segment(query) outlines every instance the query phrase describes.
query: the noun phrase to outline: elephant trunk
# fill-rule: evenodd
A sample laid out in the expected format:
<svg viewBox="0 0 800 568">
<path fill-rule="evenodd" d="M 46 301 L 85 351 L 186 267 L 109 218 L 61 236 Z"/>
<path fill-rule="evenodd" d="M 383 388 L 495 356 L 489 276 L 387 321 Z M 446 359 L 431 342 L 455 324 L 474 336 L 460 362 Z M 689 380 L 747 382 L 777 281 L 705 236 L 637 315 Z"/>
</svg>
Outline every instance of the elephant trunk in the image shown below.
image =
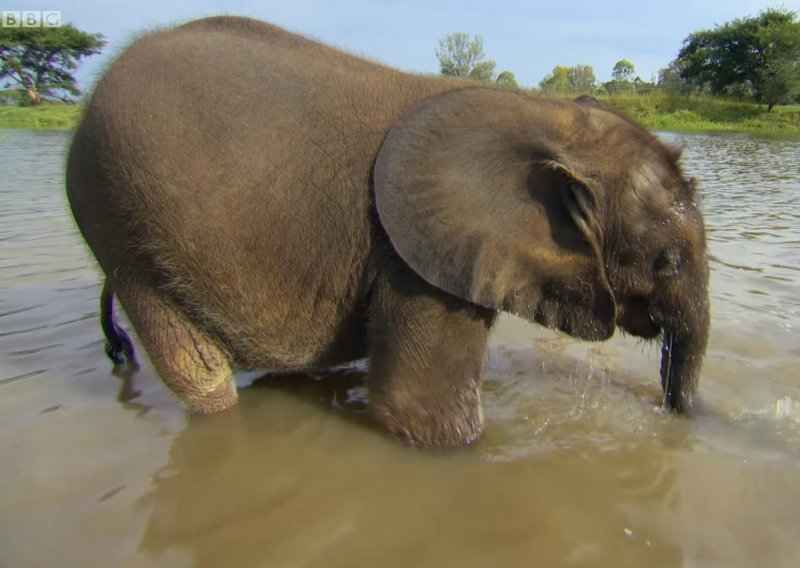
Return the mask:
<svg viewBox="0 0 800 568">
<path fill-rule="evenodd" d="M 673 325 L 664 325 L 662 338 L 661 381 L 664 394 L 662 407 L 680 412 L 690 410 L 694 404 L 698 386 L 699 376 L 708 339 L 710 313 L 706 278 L 706 282 L 696 288 L 696 292 L 683 297 L 680 302 L 681 308 L 673 312 L 677 317 L 673 319 Z"/>
</svg>

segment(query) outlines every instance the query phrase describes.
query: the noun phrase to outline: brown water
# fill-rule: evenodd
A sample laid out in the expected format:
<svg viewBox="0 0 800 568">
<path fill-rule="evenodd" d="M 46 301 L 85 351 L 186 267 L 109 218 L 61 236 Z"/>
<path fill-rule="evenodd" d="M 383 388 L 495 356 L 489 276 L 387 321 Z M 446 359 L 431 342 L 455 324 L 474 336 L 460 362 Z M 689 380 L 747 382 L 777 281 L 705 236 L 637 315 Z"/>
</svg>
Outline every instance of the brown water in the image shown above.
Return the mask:
<svg viewBox="0 0 800 568">
<path fill-rule="evenodd" d="M 658 347 L 620 336 L 605 344 L 585 344 L 512 318 L 503 319 L 493 334 L 485 380 L 486 436 L 473 448 L 440 455 L 405 449 L 366 426 L 359 411 L 365 402 L 357 370 L 321 381 L 310 377 L 271 382 L 243 376 L 239 410 L 209 418 L 188 418 L 147 366 L 131 377 L 114 377 L 103 352 L 97 315 L 98 273 L 68 214 L 61 184 L 67 134 L 2 130 L 0 140 L 0 424 L 0 566 L 317 566 L 797 566 L 800 555 L 800 194 L 800 143 L 733 137 L 664 135 L 686 146 L 685 168 L 701 180 L 711 249 L 713 329 L 701 386 L 705 409 L 693 420 L 677 418 L 659 412 Z"/>
</svg>

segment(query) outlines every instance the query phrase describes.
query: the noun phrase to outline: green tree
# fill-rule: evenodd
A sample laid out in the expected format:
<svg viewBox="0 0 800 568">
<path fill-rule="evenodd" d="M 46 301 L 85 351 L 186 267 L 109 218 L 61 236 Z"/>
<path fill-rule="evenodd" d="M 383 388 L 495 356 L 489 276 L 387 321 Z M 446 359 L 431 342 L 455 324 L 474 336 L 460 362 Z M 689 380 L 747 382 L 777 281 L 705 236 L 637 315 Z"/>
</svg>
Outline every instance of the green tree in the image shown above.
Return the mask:
<svg viewBox="0 0 800 568">
<path fill-rule="evenodd" d="M 511 71 L 505 70 L 499 73 L 495 81 L 496 84 L 501 85 L 508 86 L 514 88 L 518 88 L 518 84 L 516 80 L 515 75 Z"/>
<path fill-rule="evenodd" d="M 482 36 L 477 34 L 473 37 L 466 33 L 456 32 L 439 40 L 439 47 L 435 52 L 440 64 L 440 71 L 442 75 L 465 77 L 485 81 L 491 81 L 494 75 L 495 61 L 485 59 Z"/>
<path fill-rule="evenodd" d="M 657 83 L 658 87 L 665 90 L 683 93 L 689 93 L 691 90 L 691 84 L 682 77 L 681 72 L 681 65 L 677 60 L 673 60 L 669 65 L 659 70 L 658 74 Z"/>
<path fill-rule="evenodd" d="M 770 111 L 776 103 L 789 102 L 796 94 L 800 71 L 800 23 L 796 21 L 796 13 L 782 9 L 769 9 L 754 17 L 739 19 L 717 26 L 711 30 L 703 30 L 690 34 L 684 41 L 677 60 L 681 67 L 681 75 L 684 79 L 705 84 L 714 95 L 729 92 L 751 93 L 756 100 L 767 104 Z"/>
<path fill-rule="evenodd" d="M 800 22 L 793 22 L 783 25 L 764 26 L 760 28 L 757 34 L 757 39 L 764 52 L 764 66 L 758 70 L 758 83 L 753 87 L 761 101 L 767 104 L 769 112 L 777 104 L 792 102 L 800 92 Z"/>
<path fill-rule="evenodd" d="M 622 59 L 615 64 L 612 71 L 612 80 L 620 82 L 631 81 L 634 79 L 635 69 L 633 63 L 626 59 Z"/>
<path fill-rule="evenodd" d="M 70 25 L 60 27 L 48 28 L 42 27 L 20 28 L 4 27 L 0 28 L 0 80 L 5 80 L 5 88 L 17 87 L 25 93 L 24 102 L 35 105 L 41 104 L 42 100 L 53 99 L 68 100 L 70 95 L 76 96 L 80 94 L 73 72 L 77 67 L 77 63 L 83 58 L 99 53 L 105 43 L 101 34 L 89 34 L 81 31 Z"/>
<path fill-rule="evenodd" d="M 592 65 L 579 64 L 572 67 L 568 68 L 567 75 L 570 91 L 575 92 L 590 92 L 594 90 L 596 78 Z"/>
<path fill-rule="evenodd" d="M 762 71 L 758 93 L 759 98 L 768 106 L 768 113 L 772 110 L 776 104 L 789 103 L 794 101 L 800 94 L 800 66 L 797 62 L 779 61 Z"/>
<path fill-rule="evenodd" d="M 540 81 L 540 88 L 545 91 L 564 93 L 568 92 L 570 88 L 569 68 L 565 66 L 556 66 L 550 74 Z"/>
<path fill-rule="evenodd" d="M 542 80 L 539 85 L 542 90 L 561 93 L 576 92 L 592 92 L 595 87 L 596 79 L 593 67 L 590 65 L 579 64 L 572 67 L 560 66 L 554 67 L 553 71 Z"/>
</svg>

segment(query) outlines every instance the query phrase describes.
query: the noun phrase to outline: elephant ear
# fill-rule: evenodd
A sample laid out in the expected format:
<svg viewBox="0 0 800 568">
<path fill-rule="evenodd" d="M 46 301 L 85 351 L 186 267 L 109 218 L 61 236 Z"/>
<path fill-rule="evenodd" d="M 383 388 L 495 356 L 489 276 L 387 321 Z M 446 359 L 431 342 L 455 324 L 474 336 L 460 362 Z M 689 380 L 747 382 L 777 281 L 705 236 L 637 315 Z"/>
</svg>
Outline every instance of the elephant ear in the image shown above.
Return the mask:
<svg viewBox="0 0 800 568">
<path fill-rule="evenodd" d="M 577 105 L 537 100 L 513 93 L 473 87 L 433 97 L 411 108 L 389 131 L 376 158 L 373 175 L 376 204 L 381 223 L 398 255 L 427 282 L 454 295 L 485 307 L 506 311 L 586 339 L 605 339 L 614 332 L 615 304 L 603 267 L 602 203 L 595 183 L 581 176 L 569 158 L 562 130 L 570 130 L 570 112 L 584 112 Z"/>
</svg>

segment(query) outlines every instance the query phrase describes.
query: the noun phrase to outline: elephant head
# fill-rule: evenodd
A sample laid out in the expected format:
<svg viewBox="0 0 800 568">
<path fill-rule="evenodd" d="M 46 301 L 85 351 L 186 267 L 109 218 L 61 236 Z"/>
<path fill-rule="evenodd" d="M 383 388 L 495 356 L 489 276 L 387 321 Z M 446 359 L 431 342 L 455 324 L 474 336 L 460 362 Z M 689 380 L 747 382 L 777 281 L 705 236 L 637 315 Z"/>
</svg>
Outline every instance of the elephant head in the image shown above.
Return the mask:
<svg viewBox="0 0 800 568">
<path fill-rule="evenodd" d="M 618 326 L 630 334 L 663 341 L 661 373 L 665 407 L 683 411 L 692 406 L 709 330 L 708 273 L 703 220 L 695 202 L 695 183 L 684 178 L 678 164 L 679 154 L 635 123 L 587 98 L 574 102 L 540 99 L 484 88 L 469 88 L 436 96 L 413 107 L 387 134 L 374 166 L 375 199 L 380 220 L 397 254 L 428 283 L 473 304 L 512 313 L 585 340 L 607 340 Z"/>
</svg>

